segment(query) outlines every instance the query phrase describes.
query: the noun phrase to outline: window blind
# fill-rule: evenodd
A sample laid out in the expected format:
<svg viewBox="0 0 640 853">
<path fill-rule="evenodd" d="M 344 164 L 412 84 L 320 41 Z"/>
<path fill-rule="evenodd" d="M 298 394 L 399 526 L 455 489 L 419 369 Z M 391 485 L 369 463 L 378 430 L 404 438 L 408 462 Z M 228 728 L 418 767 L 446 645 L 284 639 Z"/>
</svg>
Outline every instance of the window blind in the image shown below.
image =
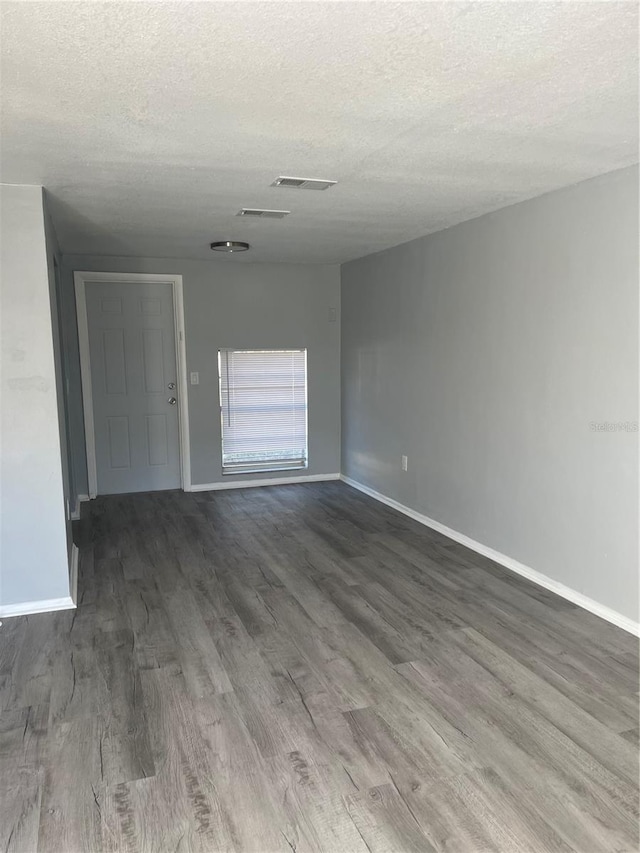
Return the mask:
<svg viewBox="0 0 640 853">
<path fill-rule="evenodd" d="M 306 350 L 239 350 L 225 349 L 219 351 L 219 366 L 223 473 L 231 473 L 307 467 L 307 401 Z"/>
</svg>

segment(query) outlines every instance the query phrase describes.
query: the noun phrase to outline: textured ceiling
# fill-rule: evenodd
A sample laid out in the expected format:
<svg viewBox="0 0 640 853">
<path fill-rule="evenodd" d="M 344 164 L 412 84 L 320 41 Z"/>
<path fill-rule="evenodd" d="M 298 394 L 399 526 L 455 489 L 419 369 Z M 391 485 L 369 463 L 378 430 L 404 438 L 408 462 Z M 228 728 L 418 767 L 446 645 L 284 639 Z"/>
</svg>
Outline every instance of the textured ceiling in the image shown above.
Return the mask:
<svg viewBox="0 0 640 853">
<path fill-rule="evenodd" d="M 10 183 L 38 183 L 48 188 L 59 241 L 64 252 L 196 258 L 210 258 L 211 239 L 249 239 L 253 251 L 225 262 L 266 261 L 341 262 L 435 231 L 492 210 L 638 161 L 638 56 L 637 3 L 579 2 L 336 2 L 127 2 L 3 2 L 1 180 Z M 337 179 L 339 185 L 325 192 L 281 190 L 268 186 L 279 174 Z M 281 220 L 246 221 L 233 216 L 241 206 L 291 209 L 293 215 Z"/>
</svg>

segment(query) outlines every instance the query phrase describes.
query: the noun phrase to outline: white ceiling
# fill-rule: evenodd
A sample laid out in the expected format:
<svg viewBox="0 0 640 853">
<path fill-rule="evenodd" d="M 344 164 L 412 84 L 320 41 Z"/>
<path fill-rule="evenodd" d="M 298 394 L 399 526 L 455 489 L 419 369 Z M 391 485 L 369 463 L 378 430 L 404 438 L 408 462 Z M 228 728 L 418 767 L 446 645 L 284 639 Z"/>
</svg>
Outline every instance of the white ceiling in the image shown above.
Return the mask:
<svg viewBox="0 0 640 853">
<path fill-rule="evenodd" d="M 636 3 L 575 2 L 258 2 L 2 3 L 2 181 L 45 185 L 63 252 L 209 259 L 211 239 L 249 239 L 253 250 L 228 262 L 263 261 L 342 262 L 435 231 L 495 209 L 638 161 L 638 7 Z M 336 179 L 339 185 L 324 192 L 281 190 L 268 186 L 280 174 Z M 241 206 L 291 209 L 292 215 L 282 220 L 248 221 L 233 217 Z"/>
</svg>

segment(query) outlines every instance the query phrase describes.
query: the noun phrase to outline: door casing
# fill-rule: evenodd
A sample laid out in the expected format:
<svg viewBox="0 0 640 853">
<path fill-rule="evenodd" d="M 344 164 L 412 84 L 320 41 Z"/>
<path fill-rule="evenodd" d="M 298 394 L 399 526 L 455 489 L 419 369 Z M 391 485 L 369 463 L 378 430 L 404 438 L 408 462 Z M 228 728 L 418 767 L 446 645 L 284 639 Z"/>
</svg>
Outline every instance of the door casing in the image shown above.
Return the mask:
<svg viewBox="0 0 640 853">
<path fill-rule="evenodd" d="M 94 499 L 98 493 L 95 437 L 88 322 L 86 300 L 86 284 L 92 282 L 144 282 L 148 284 L 171 284 L 173 293 L 178 402 L 179 450 L 182 490 L 191 491 L 191 484 L 186 353 L 183 298 L 183 283 L 181 275 L 164 274 L 99 272 L 89 271 L 75 271 L 74 276 L 83 404 L 85 440 L 89 498 Z"/>
</svg>

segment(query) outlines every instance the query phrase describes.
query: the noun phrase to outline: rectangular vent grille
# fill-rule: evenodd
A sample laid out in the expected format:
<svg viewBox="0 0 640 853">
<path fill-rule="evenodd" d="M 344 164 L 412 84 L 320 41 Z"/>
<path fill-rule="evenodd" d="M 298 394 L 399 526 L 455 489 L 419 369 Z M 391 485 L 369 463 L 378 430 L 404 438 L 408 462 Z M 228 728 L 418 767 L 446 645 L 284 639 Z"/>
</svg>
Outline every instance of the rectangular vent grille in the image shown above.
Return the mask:
<svg viewBox="0 0 640 853">
<path fill-rule="evenodd" d="M 329 180 L 302 178 L 280 176 L 273 182 L 271 186 L 285 188 L 316 190 L 325 190 L 337 183 L 337 181 Z"/>
<path fill-rule="evenodd" d="M 280 219 L 290 214 L 290 211 L 284 210 L 262 209 L 257 209 L 243 208 L 235 215 L 245 217 L 276 218 Z"/>
</svg>

